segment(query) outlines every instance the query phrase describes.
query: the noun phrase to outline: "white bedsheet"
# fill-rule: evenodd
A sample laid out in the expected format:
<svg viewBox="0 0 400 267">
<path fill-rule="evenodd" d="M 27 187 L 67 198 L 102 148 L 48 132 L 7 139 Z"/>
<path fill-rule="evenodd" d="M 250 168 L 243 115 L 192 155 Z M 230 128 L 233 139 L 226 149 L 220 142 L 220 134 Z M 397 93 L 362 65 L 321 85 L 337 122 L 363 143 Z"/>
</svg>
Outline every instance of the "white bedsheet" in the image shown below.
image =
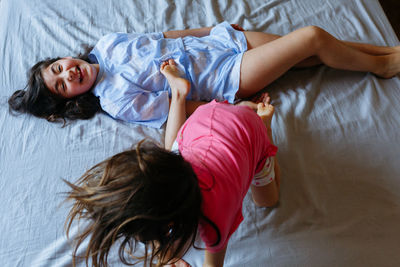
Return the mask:
<svg viewBox="0 0 400 267">
<path fill-rule="evenodd" d="M 318 25 L 340 39 L 384 45 L 400 45 L 377 0 L 296 0 L 290 1 L 268 0 L 143 1 L 19 0 L 0 0 L 0 266 L 71 266 L 71 248 L 65 237 L 63 226 L 69 206 L 63 203 L 63 192 L 68 189 L 60 178 L 75 181 L 88 167 L 116 153 L 123 151 L 144 137 L 163 143 L 163 131 L 114 121 L 105 114 L 100 114 L 88 121 L 73 122 L 65 128 L 28 115 L 12 116 L 8 111 L 7 98 L 16 90 L 24 87 L 26 82 L 26 70 L 37 61 L 46 57 L 74 55 L 82 51 L 81 44 L 93 45 L 103 35 L 110 32 L 147 32 L 210 26 L 224 20 L 241 25 L 248 30 L 264 31 L 281 35 L 307 25 Z M 273 121 L 273 137 L 279 148 L 278 157 L 282 170 L 281 202 L 279 207 L 274 209 L 256 208 L 248 196 L 243 204 L 244 221 L 232 237 L 227 250 L 225 266 L 399 266 L 400 214 L 400 133 L 400 76 L 387 80 L 379 79 L 370 74 L 334 70 L 326 67 L 290 71 L 267 88 L 276 107 L 276 115 Z M 203 252 L 194 250 L 184 257 L 192 266 L 201 266 Z M 113 266 L 119 266 L 117 255 L 112 254 Z"/>
</svg>

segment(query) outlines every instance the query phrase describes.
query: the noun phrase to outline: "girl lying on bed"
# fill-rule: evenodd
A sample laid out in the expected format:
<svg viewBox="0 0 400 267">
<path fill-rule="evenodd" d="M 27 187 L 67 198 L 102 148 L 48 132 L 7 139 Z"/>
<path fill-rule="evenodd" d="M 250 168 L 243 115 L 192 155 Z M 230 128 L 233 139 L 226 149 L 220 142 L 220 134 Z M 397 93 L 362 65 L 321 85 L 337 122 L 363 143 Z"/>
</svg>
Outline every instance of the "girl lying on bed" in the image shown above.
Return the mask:
<svg viewBox="0 0 400 267">
<path fill-rule="evenodd" d="M 161 65 L 161 71 L 171 86 L 171 106 L 167 123 L 165 149 L 140 142 L 135 149 L 118 154 L 98 164 L 86 172 L 75 185 L 68 182 L 72 189 L 68 196 L 74 203 L 67 220 L 67 234 L 73 221 L 83 218 L 89 219 L 89 226 L 78 236 L 74 256 L 83 239 L 90 238 L 86 254 L 87 261 L 91 258 L 94 266 L 107 266 L 107 256 L 111 247 L 121 237 L 122 242 L 119 248 L 120 258 L 125 263 L 134 260 L 125 258 L 125 252 L 133 256 L 136 242 L 142 242 L 149 254 L 142 258 L 144 265 L 157 261 L 160 266 L 173 263 L 179 260 L 180 264 L 187 265 L 180 259 L 194 243 L 198 231 L 206 246 L 204 266 L 222 266 L 228 241 L 243 219 L 242 212 L 242 202 L 250 186 L 254 202 L 259 206 L 271 207 L 277 204 L 279 196 L 279 170 L 275 156 L 277 149 L 272 143 L 271 130 L 271 120 L 275 109 L 269 103 L 269 98 L 258 104 L 256 113 L 247 106 L 235 106 L 228 103 L 213 101 L 198 108 L 186 122 L 185 103 L 190 90 L 190 81 L 179 77 L 179 71 L 174 61 L 170 60 Z M 174 144 L 180 150 L 176 152 L 170 151 Z"/>
<path fill-rule="evenodd" d="M 37 63 L 30 70 L 27 90 L 17 90 L 9 100 L 11 109 L 22 112 L 27 112 L 50 121 L 57 121 L 61 119 L 89 119 L 98 111 L 103 110 L 116 119 L 143 124 L 154 127 L 160 127 L 167 120 L 170 90 L 167 81 L 158 71 L 161 63 L 171 58 L 185 68 L 182 72 L 191 84 L 191 91 L 188 96 L 187 107 L 188 115 L 203 101 L 218 100 L 226 100 L 231 103 L 253 95 L 275 80 L 291 68 L 313 66 L 323 63 L 331 67 L 346 70 L 371 72 L 383 78 L 389 78 L 400 72 L 400 47 L 381 47 L 373 45 L 340 41 L 316 26 L 309 26 L 294 31 L 284 36 L 280 36 L 258 32 L 244 31 L 237 25 L 232 26 L 224 22 L 215 27 L 145 34 L 125 33 L 113 33 L 102 37 L 85 60 L 70 57 L 45 60 Z"/>
</svg>

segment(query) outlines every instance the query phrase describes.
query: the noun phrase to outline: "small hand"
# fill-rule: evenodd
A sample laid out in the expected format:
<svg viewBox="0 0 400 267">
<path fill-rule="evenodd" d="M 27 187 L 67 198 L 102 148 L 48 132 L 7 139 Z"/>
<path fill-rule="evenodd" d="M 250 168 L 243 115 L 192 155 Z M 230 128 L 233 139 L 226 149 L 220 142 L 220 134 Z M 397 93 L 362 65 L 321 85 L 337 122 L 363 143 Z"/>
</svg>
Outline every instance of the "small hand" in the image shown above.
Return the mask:
<svg viewBox="0 0 400 267">
<path fill-rule="evenodd" d="M 166 78 L 171 88 L 172 97 L 173 96 L 175 96 L 181 98 L 185 98 L 188 94 L 190 90 L 190 82 L 186 79 L 180 77 L 180 72 L 174 60 L 173 59 L 169 59 L 168 61 L 163 62 L 161 66 L 160 67 L 160 71 Z"/>
<path fill-rule="evenodd" d="M 165 76 L 170 75 L 168 74 L 178 77 L 180 77 L 180 73 L 178 68 L 174 60 L 173 59 L 169 59 L 161 64 L 160 68 L 160 72 Z"/>
<path fill-rule="evenodd" d="M 237 24 L 231 24 L 232 28 L 234 28 L 236 30 L 241 31 L 245 31 L 244 28 L 243 28 Z"/>
<path fill-rule="evenodd" d="M 243 100 L 235 104 L 235 105 L 240 106 L 247 106 L 254 110 L 256 113 L 258 109 L 258 103 L 262 102 L 269 103 L 270 101 L 269 93 L 265 92 L 261 94 L 258 94 L 250 100 Z"/>
<path fill-rule="evenodd" d="M 269 92 L 263 92 L 262 94 L 258 93 L 250 100 L 253 102 L 257 103 L 257 104 L 261 102 L 265 102 L 269 103 L 270 101 L 270 97 L 268 93 Z"/>
<path fill-rule="evenodd" d="M 268 95 L 264 95 L 263 101 L 257 104 L 257 114 L 259 115 L 266 125 L 270 127 L 271 125 L 272 118 L 274 113 L 274 106 L 270 104 L 270 98 Z"/>
</svg>

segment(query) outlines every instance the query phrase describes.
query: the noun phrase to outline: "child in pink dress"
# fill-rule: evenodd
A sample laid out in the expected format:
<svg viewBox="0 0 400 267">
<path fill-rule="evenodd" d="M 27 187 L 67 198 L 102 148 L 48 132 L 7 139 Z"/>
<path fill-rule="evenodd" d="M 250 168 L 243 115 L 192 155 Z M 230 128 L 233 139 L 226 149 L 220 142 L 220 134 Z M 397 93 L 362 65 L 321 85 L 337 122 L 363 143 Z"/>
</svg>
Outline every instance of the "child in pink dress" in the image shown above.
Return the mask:
<svg viewBox="0 0 400 267">
<path fill-rule="evenodd" d="M 243 220 L 242 202 L 250 187 L 254 201 L 258 206 L 271 207 L 277 204 L 279 197 L 279 170 L 275 156 L 277 149 L 272 143 L 271 124 L 274 108 L 269 103 L 269 98 L 258 104 L 256 112 L 248 106 L 254 107 L 254 102 L 247 106 L 235 106 L 225 102 L 213 102 L 200 106 L 186 121 L 185 100 L 190 90 L 190 84 L 188 80 L 179 77 L 177 66 L 172 59 L 161 65 L 161 72 L 167 79 L 172 89 L 171 102 L 166 131 L 165 149 L 140 143 L 135 149 L 118 154 L 88 170 L 76 185 L 67 183 L 73 188 L 68 198 L 76 201 L 69 215 L 69 227 L 75 218 L 88 217 L 92 222 L 78 238 L 77 247 L 91 233 L 86 258 L 91 257 L 95 267 L 105 262 L 110 248 L 119 237 L 123 240 L 120 246 L 120 256 L 122 261 L 129 262 L 122 256 L 126 250 L 133 254 L 136 241 L 145 244 L 147 254 L 142 259 L 146 264 L 157 260 L 159 266 L 174 263 L 183 266 L 188 266 L 181 258 L 194 243 L 198 231 L 205 244 L 205 265 L 210 266 L 222 266 L 229 238 Z M 175 141 L 180 153 L 170 151 Z"/>
</svg>

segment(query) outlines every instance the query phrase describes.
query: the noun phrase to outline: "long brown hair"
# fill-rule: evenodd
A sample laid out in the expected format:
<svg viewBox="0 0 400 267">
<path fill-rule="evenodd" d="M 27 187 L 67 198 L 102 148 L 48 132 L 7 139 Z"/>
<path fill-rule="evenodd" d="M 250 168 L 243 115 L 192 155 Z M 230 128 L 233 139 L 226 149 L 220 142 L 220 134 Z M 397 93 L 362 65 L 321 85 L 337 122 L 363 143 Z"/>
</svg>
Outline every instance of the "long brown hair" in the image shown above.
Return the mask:
<svg viewBox="0 0 400 267">
<path fill-rule="evenodd" d="M 219 231 L 215 224 L 203 215 L 201 209 L 201 194 L 197 178 L 190 164 L 177 154 L 142 141 L 135 149 L 120 153 L 96 165 L 85 173 L 75 185 L 65 181 L 73 189 L 68 193 L 67 200 L 73 200 L 74 203 L 66 222 L 67 237 L 74 219 L 88 219 L 92 222 L 76 239 L 76 243 L 73 254 L 75 264 L 78 248 L 86 238 L 90 237 L 85 257 L 87 266 L 90 257 L 94 266 L 108 266 L 107 259 L 111 247 L 118 239 L 122 240 L 119 249 L 119 257 L 124 264 L 130 265 L 143 261 L 145 266 L 152 265 L 157 261 L 156 266 L 161 266 L 181 258 L 195 242 L 199 220 L 202 219 L 211 224 L 216 230 L 219 238 Z M 145 254 L 141 257 L 134 257 L 138 241 L 145 245 Z"/>
</svg>

